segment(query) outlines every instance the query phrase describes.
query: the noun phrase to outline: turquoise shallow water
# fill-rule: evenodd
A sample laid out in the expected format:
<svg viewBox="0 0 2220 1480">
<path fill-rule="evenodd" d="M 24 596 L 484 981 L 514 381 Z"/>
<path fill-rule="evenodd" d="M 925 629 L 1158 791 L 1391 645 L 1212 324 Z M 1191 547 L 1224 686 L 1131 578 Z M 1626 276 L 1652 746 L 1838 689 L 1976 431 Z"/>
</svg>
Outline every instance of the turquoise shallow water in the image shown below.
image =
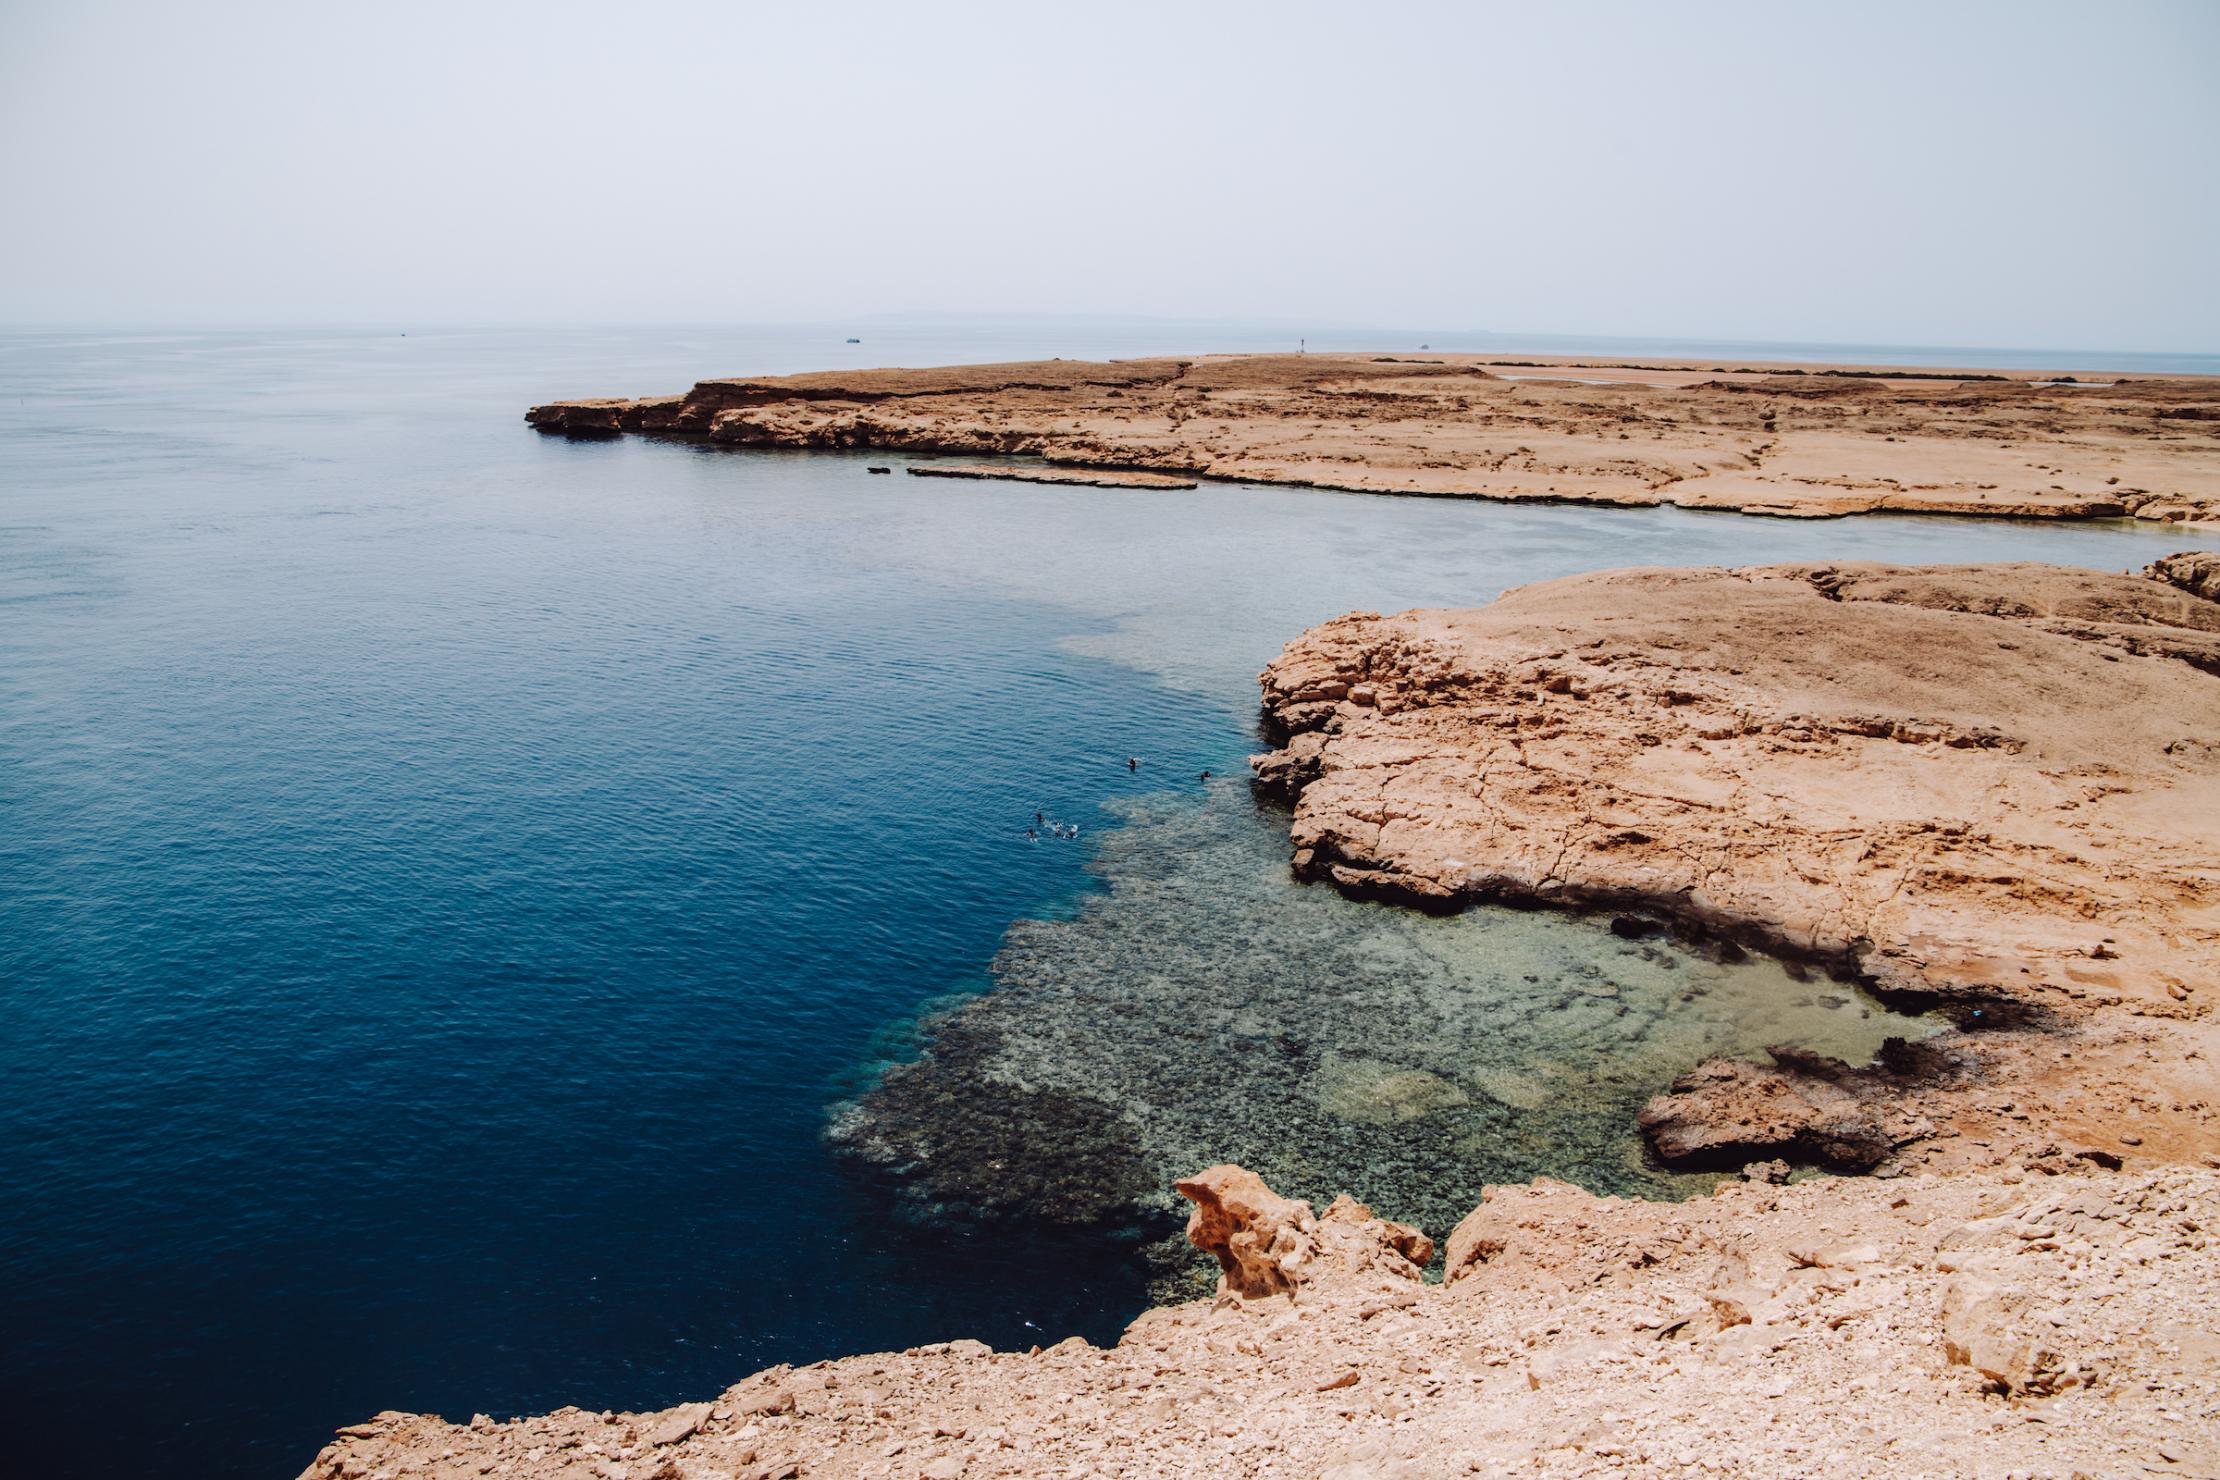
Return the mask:
<svg viewBox="0 0 2220 1480">
<path fill-rule="evenodd" d="M 826 1149 L 823 1125 L 925 1003 L 983 987 L 1013 922 L 1051 917 L 1145 955 L 1149 920 L 1242 923 L 1281 914 L 1267 815 L 1194 785 L 1250 750 L 1254 670 L 1304 624 L 1347 610 L 1484 600 L 1505 585 L 1599 565 L 1807 557 L 2047 558 L 2126 567 L 2185 542 L 2177 533 L 1899 520 L 1807 525 L 1675 513 L 1504 507 L 1227 487 L 1173 494 L 872 479 L 860 460 L 541 440 L 519 425 L 523 405 L 562 394 L 670 390 L 703 373 L 806 369 L 860 355 L 912 362 L 1193 348 L 1138 332 L 1056 342 L 914 330 L 858 349 L 831 332 L 0 335 L 0 1334 L 0 1407 L 28 1473 L 102 1475 L 157 1454 L 156 1474 L 289 1475 L 332 1427 L 387 1406 L 468 1412 L 660 1404 L 713 1391 L 756 1365 L 974 1333 L 1002 1345 L 1114 1331 L 1142 1298 L 1130 1261 L 1093 1239 L 1057 1249 L 1058 1284 L 1021 1279 L 1006 1241 L 909 1220 Z M 1408 1083 L 1336 1046 L 1306 1092 L 1352 1130 L 1333 1150 L 1335 1175 L 1409 1162 Z M 1332 910 L 1299 917 L 1335 959 L 1457 961 L 1468 943 Z M 1032 989 L 1102 988 L 1108 958 L 1028 927 L 1017 936 Z M 1518 942 L 1528 973 L 1605 961 L 1622 947 L 1575 921 Z M 1026 842 L 1035 808 L 1082 824 L 1079 842 Z M 1165 1133 L 1180 1155 L 1216 1149 L 1207 1120 Z M 1369 1154 L 1369 1124 L 1397 1126 L 1394 1161 Z M 1117 1093 L 1157 1093 L 1162 1056 Z"/>
</svg>

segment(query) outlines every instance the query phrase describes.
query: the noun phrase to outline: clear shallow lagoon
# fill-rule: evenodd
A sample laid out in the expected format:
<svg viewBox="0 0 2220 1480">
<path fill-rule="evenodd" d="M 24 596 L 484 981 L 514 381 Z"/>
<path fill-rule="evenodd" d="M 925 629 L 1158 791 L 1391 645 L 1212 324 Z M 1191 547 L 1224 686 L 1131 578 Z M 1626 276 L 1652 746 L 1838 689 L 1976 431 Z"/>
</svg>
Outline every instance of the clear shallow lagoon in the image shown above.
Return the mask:
<svg viewBox="0 0 2220 1480">
<path fill-rule="evenodd" d="M 1057 1288 L 1013 1277 L 1007 1248 L 898 1220 L 825 1150 L 824 1119 L 925 1003 L 979 988 L 1014 922 L 1153 907 L 1167 851 L 1094 847 L 1104 828 L 1163 826 L 1196 858 L 1270 859 L 1270 815 L 1202 797 L 1197 772 L 1235 773 L 1253 742 L 1254 671 L 1302 626 L 1349 609 L 1480 602 L 1505 586 L 1596 566 L 1808 558 L 2049 559 L 2122 568 L 2196 541 L 2175 531 L 1900 519 L 1801 524 L 1719 515 L 1506 506 L 1231 487 L 1172 493 L 870 478 L 861 459 L 541 439 L 520 425 L 525 404 L 564 395 L 674 390 L 702 374 L 1253 346 L 1222 330 L 985 335 L 902 326 L 844 346 L 842 330 L 419 334 L 17 334 L 0 340 L 0 1403 L 26 1473 L 101 1476 L 155 1453 L 165 1475 L 289 1476 L 334 1426 L 387 1407 L 504 1414 L 558 1405 L 651 1406 L 713 1392 L 758 1365 L 972 1334 L 1003 1345 L 1116 1330 L 1142 1297 L 1116 1250 L 1063 1251 Z M 1340 1053 L 1317 1091 L 1343 1123 L 1407 1128 L 1410 1081 Z M 1452 946 L 1334 911 L 1333 952 L 1454 957 Z M 1520 959 L 1613 960 L 1623 945 L 1580 923 L 1532 917 L 1550 937 Z M 1223 903 L 1257 918 L 1289 884 L 1248 869 Z M 1035 807 L 1083 824 L 1081 842 L 1025 843 Z M 1210 919 L 1208 866 L 1181 874 L 1188 919 Z M 1036 926 L 1012 938 L 1052 977 Z"/>
</svg>

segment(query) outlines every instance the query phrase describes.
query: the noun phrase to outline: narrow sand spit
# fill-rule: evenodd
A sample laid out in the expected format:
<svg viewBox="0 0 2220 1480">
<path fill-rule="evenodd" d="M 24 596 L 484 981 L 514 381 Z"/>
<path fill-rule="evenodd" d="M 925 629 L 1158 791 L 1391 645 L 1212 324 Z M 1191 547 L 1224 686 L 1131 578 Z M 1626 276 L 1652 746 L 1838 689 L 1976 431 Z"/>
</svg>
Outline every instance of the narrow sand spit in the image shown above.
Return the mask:
<svg viewBox="0 0 2220 1480">
<path fill-rule="evenodd" d="M 1779 566 L 1737 571 L 1622 571 L 1528 587 L 1478 611 L 1349 616 L 1300 637 L 1263 676 L 1268 712 L 1288 743 L 1257 761 L 1260 779 L 1293 795 L 1297 869 L 1350 891 L 1445 909 L 1479 897 L 1615 911 L 1622 934 L 1669 926 L 1726 950 L 1756 943 L 1952 1014 L 1959 1028 L 1857 1071 L 1806 1055 L 1704 1065 L 1642 1115 L 1661 1156 L 1747 1166 L 1713 1196 L 1675 1204 L 1604 1198 L 1556 1181 L 1492 1188 L 1446 1239 L 1444 1284 L 1422 1282 L 1434 1240 L 1345 1199 L 1319 1214 L 1230 1165 L 1183 1180 L 1192 1239 L 1221 1265 L 1217 1298 L 1147 1312 L 1112 1350 L 1074 1340 L 1020 1354 L 963 1341 L 755 1374 L 715 1398 L 647 1415 L 579 1412 L 463 1424 L 391 1412 L 343 1431 L 305 1471 L 308 1477 L 570 1475 L 630 1480 L 839 1476 L 1082 1476 L 2075 1475 L 2220 1473 L 2220 1167 L 2211 1019 L 2220 984 L 2220 558 L 2179 555 L 2137 578 L 2040 567 Z M 1771 1154 L 1875 1175 L 1798 1177 Z"/>
<path fill-rule="evenodd" d="M 1800 518 L 1882 511 L 2032 517 L 2210 521 L 2220 517 L 2220 381 L 2193 377 L 2071 381 L 2040 373 L 1884 371 L 1666 361 L 1594 365 L 1467 356 L 1265 355 L 1109 362 L 1062 361 L 701 381 L 683 396 L 559 402 L 532 408 L 526 419 L 543 430 L 582 437 L 651 432 L 753 447 L 886 449 L 918 454 L 1024 456 L 1055 464 L 1388 493 L 1711 508 Z"/>
</svg>

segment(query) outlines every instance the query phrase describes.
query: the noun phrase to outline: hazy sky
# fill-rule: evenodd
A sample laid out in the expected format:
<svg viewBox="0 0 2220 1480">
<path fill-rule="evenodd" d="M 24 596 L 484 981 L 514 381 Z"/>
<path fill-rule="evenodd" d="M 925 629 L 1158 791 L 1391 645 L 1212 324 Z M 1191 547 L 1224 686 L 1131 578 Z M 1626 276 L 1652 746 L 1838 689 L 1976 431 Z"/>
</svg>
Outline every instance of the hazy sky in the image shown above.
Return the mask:
<svg viewBox="0 0 2220 1480">
<path fill-rule="evenodd" d="M 2220 2 L 2179 3 L 1411 4 L 610 4 L 205 4 L 0 1 L 0 320 L 439 323 L 838 319 L 879 312 L 1121 313 L 1542 332 L 2220 351 Z"/>
</svg>

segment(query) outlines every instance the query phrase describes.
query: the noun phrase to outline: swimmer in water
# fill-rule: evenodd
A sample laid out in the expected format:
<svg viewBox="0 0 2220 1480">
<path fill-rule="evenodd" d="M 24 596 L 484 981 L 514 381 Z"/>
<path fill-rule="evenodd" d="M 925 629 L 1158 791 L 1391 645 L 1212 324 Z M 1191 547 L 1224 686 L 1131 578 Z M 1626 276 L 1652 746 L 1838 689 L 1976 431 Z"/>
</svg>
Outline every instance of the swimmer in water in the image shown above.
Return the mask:
<svg viewBox="0 0 2220 1480">
<path fill-rule="evenodd" d="M 1129 756 L 1127 762 L 1129 772 L 1137 772 L 1138 765 L 1138 761 L 1137 757 Z"/>
<path fill-rule="evenodd" d="M 1200 774 L 1200 781 L 1206 783 L 1212 778 L 1212 771 L 1205 769 Z"/>
</svg>

